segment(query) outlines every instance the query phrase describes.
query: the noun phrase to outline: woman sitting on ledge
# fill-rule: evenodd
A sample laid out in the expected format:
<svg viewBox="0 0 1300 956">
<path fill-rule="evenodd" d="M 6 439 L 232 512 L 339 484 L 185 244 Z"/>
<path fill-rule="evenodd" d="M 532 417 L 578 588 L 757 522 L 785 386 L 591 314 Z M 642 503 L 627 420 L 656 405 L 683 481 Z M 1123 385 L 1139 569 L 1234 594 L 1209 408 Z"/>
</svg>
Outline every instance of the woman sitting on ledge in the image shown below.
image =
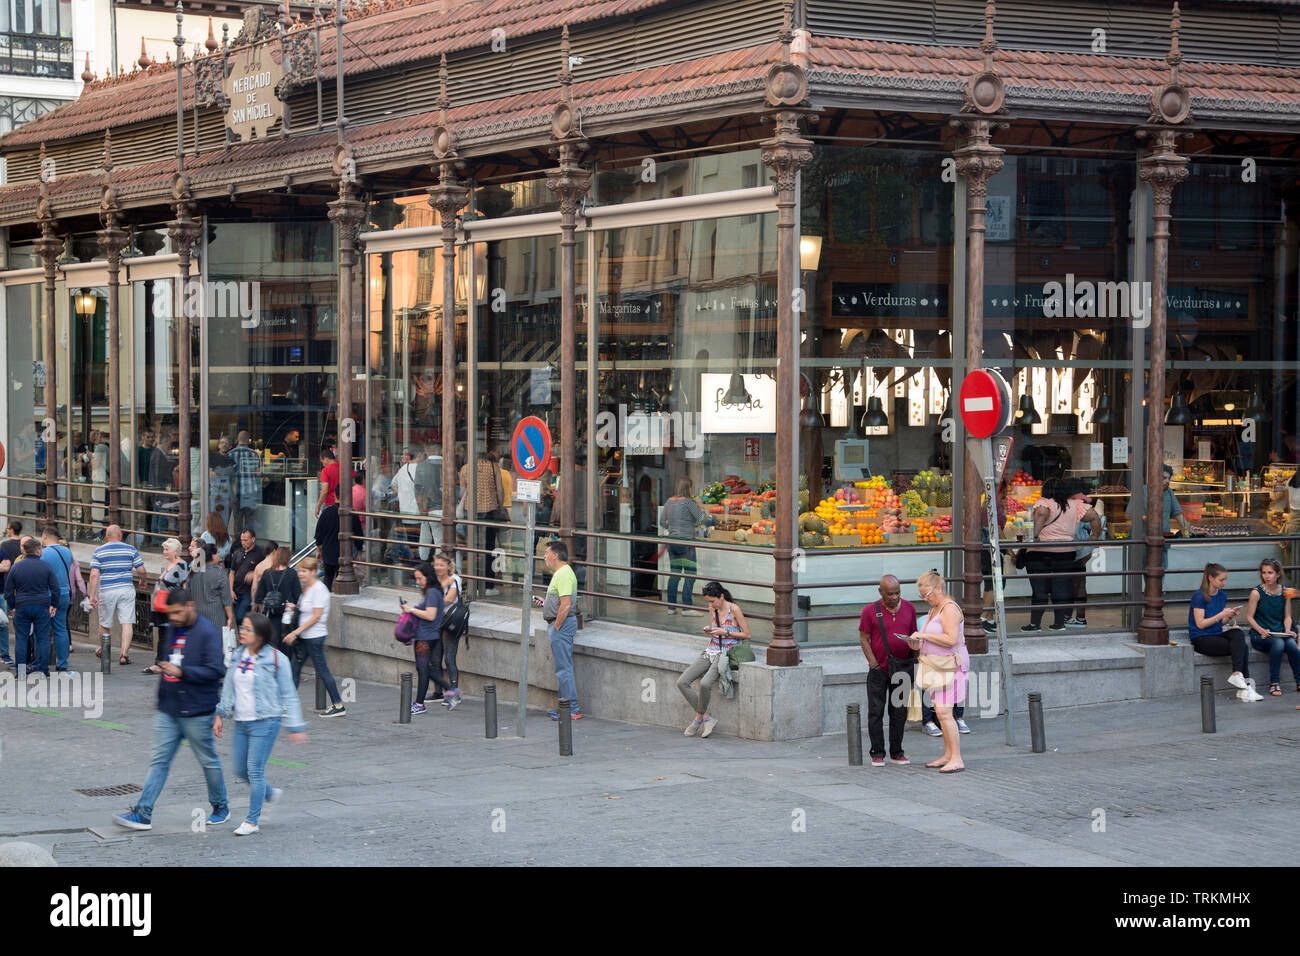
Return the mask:
<svg viewBox="0 0 1300 956">
<path fill-rule="evenodd" d="M 1245 614 L 1246 623 L 1251 629 L 1250 641 L 1253 648 L 1269 655 L 1269 695 L 1282 696 L 1280 684 L 1281 662 L 1284 651 L 1290 661 L 1293 677 L 1297 682 L 1297 691 L 1300 691 L 1300 650 L 1294 632 L 1289 598 L 1291 589 L 1284 589 L 1282 582 L 1283 573 L 1280 562 L 1273 558 L 1265 558 L 1259 568 L 1261 583 L 1251 591 Z"/>
<path fill-rule="evenodd" d="M 1238 699 L 1250 702 L 1262 700 L 1263 696 L 1256 692 L 1248 674 L 1247 645 L 1244 630 L 1237 626 L 1224 629 L 1223 622 L 1234 620 L 1241 610 L 1240 606 L 1228 608 L 1225 587 L 1227 579 L 1227 570 L 1216 562 L 1205 565 L 1201 587 L 1191 597 L 1188 620 L 1189 634 L 1193 648 L 1198 653 L 1214 657 L 1231 656 L 1233 671 L 1228 680 L 1229 684 L 1238 689 Z"/>
</svg>

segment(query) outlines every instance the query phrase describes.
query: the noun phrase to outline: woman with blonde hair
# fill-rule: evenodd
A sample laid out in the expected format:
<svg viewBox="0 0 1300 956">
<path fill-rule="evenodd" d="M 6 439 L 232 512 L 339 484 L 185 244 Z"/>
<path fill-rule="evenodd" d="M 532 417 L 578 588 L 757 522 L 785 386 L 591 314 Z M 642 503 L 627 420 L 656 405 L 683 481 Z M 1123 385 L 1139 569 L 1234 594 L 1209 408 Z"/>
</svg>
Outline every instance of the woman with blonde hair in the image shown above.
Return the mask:
<svg viewBox="0 0 1300 956">
<path fill-rule="evenodd" d="M 337 684 L 327 665 L 325 651 L 325 642 L 331 595 L 325 584 L 318 576 L 319 562 L 313 558 L 306 558 L 298 565 L 297 572 L 302 591 L 297 608 L 297 627 L 283 636 L 283 645 L 290 646 L 301 640 L 299 652 L 292 660 L 294 686 L 299 683 L 303 663 L 310 657 L 317 674 L 322 679 L 332 705 L 317 716 L 326 717 L 346 716 L 347 711 L 343 705 Z"/>
<path fill-rule="evenodd" d="M 182 545 L 178 539 L 169 537 L 162 544 L 163 555 L 167 565 L 157 580 L 151 599 L 150 621 L 156 632 L 155 646 L 156 650 L 156 660 L 153 664 L 143 669 L 143 673 L 150 674 L 161 673 L 160 665 L 165 643 L 164 638 L 169 619 L 166 610 L 166 597 L 169 591 L 185 589 L 190 575 L 188 563 L 182 560 Z"/>
<path fill-rule="evenodd" d="M 957 773 L 965 769 L 960 750 L 959 731 L 952 709 L 966 699 L 970 661 L 964 638 L 964 617 L 959 605 L 945 592 L 943 578 L 934 570 L 920 576 L 916 582 L 920 596 L 931 608 L 920 628 L 908 638 L 910 646 L 920 651 L 917 681 L 923 691 L 929 690 L 945 745 L 942 757 L 925 765 L 930 768 L 939 768 L 941 773 Z"/>
</svg>

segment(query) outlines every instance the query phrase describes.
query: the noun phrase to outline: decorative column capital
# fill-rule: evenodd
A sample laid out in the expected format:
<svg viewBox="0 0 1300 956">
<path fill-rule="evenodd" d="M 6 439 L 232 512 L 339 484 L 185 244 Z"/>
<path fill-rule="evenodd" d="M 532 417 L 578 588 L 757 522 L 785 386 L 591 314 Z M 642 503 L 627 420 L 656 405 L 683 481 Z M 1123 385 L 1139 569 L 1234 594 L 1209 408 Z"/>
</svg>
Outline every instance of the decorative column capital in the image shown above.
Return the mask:
<svg viewBox="0 0 1300 956">
<path fill-rule="evenodd" d="M 464 168 L 459 157 L 454 129 L 448 121 L 447 112 L 449 102 L 447 86 L 448 74 L 446 56 L 442 53 L 440 60 L 439 122 L 433 132 L 433 147 L 434 161 L 432 166 L 439 176 L 438 184 L 427 189 L 429 205 L 438 213 L 445 243 L 455 242 L 456 219 L 469 200 L 469 190 L 459 180 L 459 174 Z"/>
<path fill-rule="evenodd" d="M 1140 139 L 1150 140 L 1148 151 L 1138 161 L 1138 177 L 1152 188 L 1154 209 L 1167 212 L 1172 202 L 1173 190 L 1189 176 L 1189 158 L 1177 152 L 1177 139 L 1191 137 L 1190 131 L 1165 125 L 1141 128 L 1137 134 Z"/>
<path fill-rule="evenodd" d="M 1007 128 L 1009 124 L 984 117 L 962 114 L 950 120 L 950 125 L 961 128 L 964 134 L 960 145 L 953 151 L 956 172 L 967 180 L 969 197 L 982 200 L 986 197 L 988 180 L 1004 168 L 1003 156 L 1004 150 L 991 144 L 991 137 L 994 130 Z"/>
<path fill-rule="evenodd" d="M 168 233 L 183 260 L 188 260 L 199 238 L 200 232 L 200 225 L 194 217 L 194 207 L 188 175 L 178 172 L 173 177 L 171 195 L 177 218 L 168 223 Z"/>
<path fill-rule="evenodd" d="M 334 171 L 338 179 L 338 198 L 328 204 L 328 218 L 337 224 L 340 230 L 340 252 L 349 256 L 354 252 L 365 219 L 366 205 L 356 197 L 356 164 L 351 146 L 345 142 L 336 147 Z"/>
<path fill-rule="evenodd" d="M 115 270 L 120 266 L 121 254 L 126 245 L 127 233 L 118 226 L 120 209 L 117 199 L 116 188 L 112 180 L 113 166 L 111 152 L 111 132 L 106 132 L 104 152 L 104 176 L 99 213 L 103 227 L 98 234 L 99 242 L 109 263 L 110 269 Z"/>
<path fill-rule="evenodd" d="M 580 164 L 588 149 L 588 143 L 582 133 L 581 112 L 571 97 L 571 65 L 582 58 L 571 56 L 569 33 L 567 25 L 563 28 L 561 43 L 562 64 L 558 76 L 561 86 L 562 99 L 553 110 L 550 153 L 557 158 L 557 167 L 547 172 L 547 187 L 559 200 L 561 213 L 566 222 L 572 223 L 591 184 L 591 173 Z"/>
</svg>

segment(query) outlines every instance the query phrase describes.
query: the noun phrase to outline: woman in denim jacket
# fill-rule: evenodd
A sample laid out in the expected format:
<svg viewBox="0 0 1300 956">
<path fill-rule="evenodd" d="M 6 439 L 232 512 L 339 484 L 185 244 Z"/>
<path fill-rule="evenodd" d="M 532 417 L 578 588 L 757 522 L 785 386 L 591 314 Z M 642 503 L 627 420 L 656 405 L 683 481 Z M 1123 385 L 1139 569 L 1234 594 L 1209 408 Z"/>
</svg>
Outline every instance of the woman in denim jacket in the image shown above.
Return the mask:
<svg viewBox="0 0 1300 956">
<path fill-rule="evenodd" d="M 258 822 L 263 802 L 275 802 L 283 792 L 267 784 L 265 770 L 283 718 L 286 722 L 289 740 L 299 744 L 307 741 L 298 694 L 288 659 L 271 644 L 272 628 L 265 615 L 250 612 L 241 622 L 238 638 L 241 649 L 229 666 L 214 720 L 214 735 L 221 738 L 223 718 L 234 717 L 235 725 L 232 753 L 235 776 L 250 783 L 250 808 L 246 818 L 235 831 L 235 835 L 247 835 L 259 831 Z"/>
</svg>

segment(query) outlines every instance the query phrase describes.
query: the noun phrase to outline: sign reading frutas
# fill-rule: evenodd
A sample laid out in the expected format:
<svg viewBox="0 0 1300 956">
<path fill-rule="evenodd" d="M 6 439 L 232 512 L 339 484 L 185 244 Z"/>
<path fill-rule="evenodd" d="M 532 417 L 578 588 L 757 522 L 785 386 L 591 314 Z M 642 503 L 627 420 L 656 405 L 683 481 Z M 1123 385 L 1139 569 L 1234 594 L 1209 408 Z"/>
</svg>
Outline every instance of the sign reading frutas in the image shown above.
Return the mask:
<svg viewBox="0 0 1300 956">
<path fill-rule="evenodd" d="M 242 141 L 265 138 L 273 125 L 284 118 L 284 104 L 274 93 L 284 74 L 283 66 L 273 58 L 268 44 L 246 48 L 231 57 L 231 68 L 226 80 L 226 91 L 230 104 L 226 117 L 226 127 Z"/>
</svg>

